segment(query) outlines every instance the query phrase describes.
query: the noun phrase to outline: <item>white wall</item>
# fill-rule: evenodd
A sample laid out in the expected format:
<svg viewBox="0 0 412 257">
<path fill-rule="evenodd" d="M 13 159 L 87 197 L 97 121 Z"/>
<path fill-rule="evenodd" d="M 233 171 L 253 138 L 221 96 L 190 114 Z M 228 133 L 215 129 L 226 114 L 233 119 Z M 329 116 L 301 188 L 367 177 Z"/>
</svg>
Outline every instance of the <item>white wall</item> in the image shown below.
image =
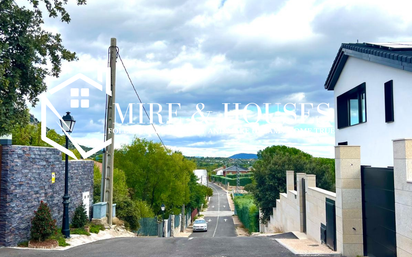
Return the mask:
<svg viewBox="0 0 412 257">
<path fill-rule="evenodd" d="M 349 57 L 334 90 L 335 100 L 336 107 L 336 97 L 366 81 L 367 122 L 350 127 L 341 129 L 337 129 L 337 123 L 335 118 L 335 127 L 336 131 L 335 138 L 335 143 L 347 141 L 349 145 L 356 145 L 361 146 L 361 164 L 377 167 L 393 166 L 393 153 L 392 140 L 402 138 L 412 138 L 412 117 L 410 113 L 412 109 L 412 72 L 405 71 L 351 57 Z M 384 83 L 393 79 L 394 105 L 394 113 L 395 121 L 392 123 L 385 123 Z M 337 116 L 337 111 L 335 107 L 335 117 Z"/>
</svg>

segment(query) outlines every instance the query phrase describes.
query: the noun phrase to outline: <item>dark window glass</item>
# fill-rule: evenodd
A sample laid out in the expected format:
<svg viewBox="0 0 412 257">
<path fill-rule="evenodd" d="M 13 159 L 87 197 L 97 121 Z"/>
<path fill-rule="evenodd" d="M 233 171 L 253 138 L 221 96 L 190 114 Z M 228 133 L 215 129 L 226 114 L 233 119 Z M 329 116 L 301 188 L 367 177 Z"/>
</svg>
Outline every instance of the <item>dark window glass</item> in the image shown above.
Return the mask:
<svg viewBox="0 0 412 257">
<path fill-rule="evenodd" d="M 365 83 L 364 83 L 341 95 L 337 98 L 338 128 L 342 128 L 366 122 L 366 118 L 367 114 L 366 109 L 366 87 Z"/>
<path fill-rule="evenodd" d="M 394 120 L 394 109 L 393 90 L 393 80 L 390 80 L 384 84 L 385 100 L 385 121 L 388 122 L 393 122 Z"/>
</svg>

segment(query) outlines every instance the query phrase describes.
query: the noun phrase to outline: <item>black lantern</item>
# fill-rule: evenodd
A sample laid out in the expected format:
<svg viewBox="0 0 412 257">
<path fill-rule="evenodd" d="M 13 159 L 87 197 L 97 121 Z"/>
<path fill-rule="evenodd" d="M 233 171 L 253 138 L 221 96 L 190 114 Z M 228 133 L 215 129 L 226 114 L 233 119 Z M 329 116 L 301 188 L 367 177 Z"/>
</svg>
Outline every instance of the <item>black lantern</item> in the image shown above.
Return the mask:
<svg viewBox="0 0 412 257">
<path fill-rule="evenodd" d="M 60 120 L 61 126 L 67 133 L 71 133 L 72 132 L 76 121 L 74 120 L 73 116 L 70 115 L 70 112 L 66 112 L 66 115 L 62 117 L 62 119 L 63 121 Z"/>
</svg>

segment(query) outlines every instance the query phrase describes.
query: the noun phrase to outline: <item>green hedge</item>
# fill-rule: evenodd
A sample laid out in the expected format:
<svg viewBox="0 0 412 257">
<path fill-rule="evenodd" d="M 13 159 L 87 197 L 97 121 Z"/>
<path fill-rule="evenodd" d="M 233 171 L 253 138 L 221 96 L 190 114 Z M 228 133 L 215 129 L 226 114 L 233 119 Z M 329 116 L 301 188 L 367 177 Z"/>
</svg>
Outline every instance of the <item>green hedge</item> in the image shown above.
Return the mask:
<svg viewBox="0 0 412 257">
<path fill-rule="evenodd" d="M 250 233 L 259 231 L 259 211 L 256 205 L 254 204 L 253 200 L 253 196 L 249 194 L 241 196 L 235 196 L 234 201 L 236 212 L 241 222 L 243 223 L 244 227 L 248 229 Z"/>
<path fill-rule="evenodd" d="M 230 186 L 236 186 L 237 184 L 237 179 L 236 175 L 227 175 L 227 177 L 215 175 L 212 175 L 212 180 L 219 182 L 225 185 L 226 185 L 228 182 Z M 240 186 L 244 186 L 248 184 L 252 183 L 252 178 L 249 176 L 240 176 L 239 181 L 240 179 Z M 233 178 L 230 176 L 234 176 L 234 178 Z M 243 174 L 241 175 L 246 175 L 244 174 Z"/>
</svg>

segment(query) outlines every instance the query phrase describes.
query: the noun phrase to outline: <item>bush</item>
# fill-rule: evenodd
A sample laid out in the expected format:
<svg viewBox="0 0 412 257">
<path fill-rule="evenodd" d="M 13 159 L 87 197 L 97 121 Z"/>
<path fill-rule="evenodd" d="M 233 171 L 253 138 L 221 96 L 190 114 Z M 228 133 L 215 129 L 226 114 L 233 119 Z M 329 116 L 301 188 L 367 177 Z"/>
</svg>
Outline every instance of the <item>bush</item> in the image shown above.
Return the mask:
<svg viewBox="0 0 412 257">
<path fill-rule="evenodd" d="M 41 200 L 40 206 L 39 206 L 37 211 L 34 212 L 35 214 L 31 221 L 31 227 L 30 231 L 31 239 L 39 241 L 43 241 L 47 239 L 52 235 L 56 233 L 56 220 L 52 219 L 52 217 L 50 209 L 47 205 L 47 204 L 42 201 Z"/>
<path fill-rule="evenodd" d="M 85 235 L 90 236 L 90 232 L 89 234 L 84 228 L 73 228 L 75 229 L 71 229 L 71 233 L 74 234 Z"/>
<path fill-rule="evenodd" d="M 61 233 L 56 233 L 49 238 L 52 239 L 59 241 L 58 242 L 60 247 L 61 246 L 63 247 L 70 246 L 70 244 L 66 243 L 66 239 L 64 237 Z M 61 228 L 60 228 L 56 231 L 61 231 Z"/>
<path fill-rule="evenodd" d="M 72 220 L 72 227 L 77 228 L 82 228 L 87 224 L 88 220 L 87 213 L 83 204 L 81 204 L 76 208 L 73 219 Z"/>
<path fill-rule="evenodd" d="M 98 224 L 91 224 L 90 228 L 90 232 L 93 233 L 94 233 L 98 234 L 101 229 L 102 231 L 105 230 L 104 225 Z"/>
<path fill-rule="evenodd" d="M 235 196 L 234 201 L 236 212 L 240 220 L 243 224 L 249 231 L 250 233 L 253 232 L 257 232 L 259 227 L 259 211 L 256 205 L 254 204 L 252 195 L 244 195 L 242 196 Z"/>
</svg>

